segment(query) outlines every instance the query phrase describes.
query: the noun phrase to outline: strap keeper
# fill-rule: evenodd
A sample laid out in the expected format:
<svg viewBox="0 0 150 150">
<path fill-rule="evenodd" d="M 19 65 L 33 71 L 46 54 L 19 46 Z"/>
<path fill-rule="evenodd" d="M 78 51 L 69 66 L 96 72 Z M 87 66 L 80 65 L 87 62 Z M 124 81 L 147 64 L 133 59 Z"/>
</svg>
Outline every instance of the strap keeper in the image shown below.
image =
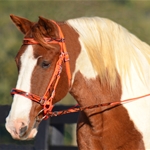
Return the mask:
<svg viewBox="0 0 150 150">
<path fill-rule="evenodd" d="M 62 37 L 60 42 L 65 42 L 65 39 L 63 38 Z"/>
<path fill-rule="evenodd" d="M 42 97 L 39 102 L 39 104 L 43 106 L 46 100 Z"/>
<path fill-rule="evenodd" d="M 69 57 L 68 53 L 65 53 L 64 55 L 65 57 L 64 62 L 66 62 L 70 60 Z"/>
</svg>

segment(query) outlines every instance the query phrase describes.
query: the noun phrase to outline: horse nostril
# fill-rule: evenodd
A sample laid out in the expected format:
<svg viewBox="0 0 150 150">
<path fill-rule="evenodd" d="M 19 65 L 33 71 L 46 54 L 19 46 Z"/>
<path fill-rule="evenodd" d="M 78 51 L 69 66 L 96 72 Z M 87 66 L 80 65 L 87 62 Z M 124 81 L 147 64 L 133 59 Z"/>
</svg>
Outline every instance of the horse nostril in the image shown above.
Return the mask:
<svg viewBox="0 0 150 150">
<path fill-rule="evenodd" d="M 21 128 L 20 131 L 19 136 L 22 137 L 25 133 L 27 130 L 27 126 L 25 126 Z"/>
</svg>

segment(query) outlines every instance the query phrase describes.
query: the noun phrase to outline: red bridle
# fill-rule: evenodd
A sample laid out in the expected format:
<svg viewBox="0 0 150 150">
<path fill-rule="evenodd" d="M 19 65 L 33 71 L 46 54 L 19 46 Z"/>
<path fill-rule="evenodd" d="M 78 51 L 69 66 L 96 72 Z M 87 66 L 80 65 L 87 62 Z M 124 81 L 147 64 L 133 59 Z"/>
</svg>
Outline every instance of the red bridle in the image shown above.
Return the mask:
<svg viewBox="0 0 150 150">
<path fill-rule="evenodd" d="M 44 113 L 44 117 L 41 119 L 47 119 L 48 117 L 48 113 L 52 111 L 53 107 L 53 100 L 55 95 L 55 91 L 59 80 L 60 79 L 60 75 L 62 71 L 62 64 L 65 63 L 67 76 L 68 76 L 68 83 L 70 87 L 71 77 L 70 67 L 69 60 L 69 56 L 66 49 L 65 41 L 64 36 L 60 28 L 56 22 L 52 21 L 57 27 L 59 32 L 59 35 L 60 39 L 56 39 L 54 40 L 50 38 L 44 38 L 46 44 L 49 43 L 55 43 L 60 45 L 60 52 L 61 52 L 58 60 L 56 64 L 56 66 L 53 74 L 47 87 L 46 91 L 42 97 L 39 96 L 28 92 L 23 91 L 19 89 L 13 88 L 11 92 L 11 95 L 18 94 L 38 103 L 43 107 L 42 111 L 40 111 L 38 115 L 39 115 L 43 112 Z M 31 38 L 24 38 L 23 43 L 23 44 L 28 45 L 40 44 L 35 39 Z M 51 91 L 50 98 L 49 96 L 50 89 L 52 89 Z"/>
</svg>

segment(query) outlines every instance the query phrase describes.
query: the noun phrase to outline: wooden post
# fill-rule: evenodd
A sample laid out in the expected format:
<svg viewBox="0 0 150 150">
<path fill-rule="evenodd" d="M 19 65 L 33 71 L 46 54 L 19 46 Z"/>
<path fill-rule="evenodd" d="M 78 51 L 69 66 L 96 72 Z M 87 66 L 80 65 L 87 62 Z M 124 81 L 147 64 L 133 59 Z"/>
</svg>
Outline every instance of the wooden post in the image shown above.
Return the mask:
<svg viewBox="0 0 150 150">
<path fill-rule="evenodd" d="M 51 124 L 50 127 L 50 145 L 64 145 L 64 124 Z"/>
<path fill-rule="evenodd" d="M 44 120 L 40 123 L 37 135 L 35 139 L 34 146 L 35 150 L 48 150 L 49 144 L 49 118 L 48 120 Z"/>
</svg>

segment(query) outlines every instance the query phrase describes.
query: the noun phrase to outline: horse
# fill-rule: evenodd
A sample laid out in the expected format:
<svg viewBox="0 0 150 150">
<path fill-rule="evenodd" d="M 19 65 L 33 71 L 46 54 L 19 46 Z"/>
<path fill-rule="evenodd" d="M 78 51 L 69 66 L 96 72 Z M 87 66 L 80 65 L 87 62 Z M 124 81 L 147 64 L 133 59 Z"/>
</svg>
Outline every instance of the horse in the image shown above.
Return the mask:
<svg viewBox="0 0 150 150">
<path fill-rule="evenodd" d="M 14 139 L 22 140 L 26 140 L 34 138 L 38 131 L 39 124 L 43 119 L 47 119 L 51 113 L 54 105 L 69 93 L 73 96 L 81 108 L 87 107 L 100 104 L 100 106 L 92 109 L 83 109 L 79 115 L 77 125 L 77 142 L 79 150 L 146 150 L 150 149 L 150 84 L 150 46 L 131 33 L 122 26 L 106 18 L 94 17 L 84 17 L 72 19 L 62 22 L 57 22 L 40 16 L 38 22 L 32 22 L 25 18 L 13 15 L 10 16 L 13 22 L 24 35 L 23 43 L 15 59 L 18 70 L 18 78 L 15 89 L 14 87 L 11 92 L 13 99 L 11 109 L 7 118 L 5 126 L 8 131 Z"/>
</svg>

